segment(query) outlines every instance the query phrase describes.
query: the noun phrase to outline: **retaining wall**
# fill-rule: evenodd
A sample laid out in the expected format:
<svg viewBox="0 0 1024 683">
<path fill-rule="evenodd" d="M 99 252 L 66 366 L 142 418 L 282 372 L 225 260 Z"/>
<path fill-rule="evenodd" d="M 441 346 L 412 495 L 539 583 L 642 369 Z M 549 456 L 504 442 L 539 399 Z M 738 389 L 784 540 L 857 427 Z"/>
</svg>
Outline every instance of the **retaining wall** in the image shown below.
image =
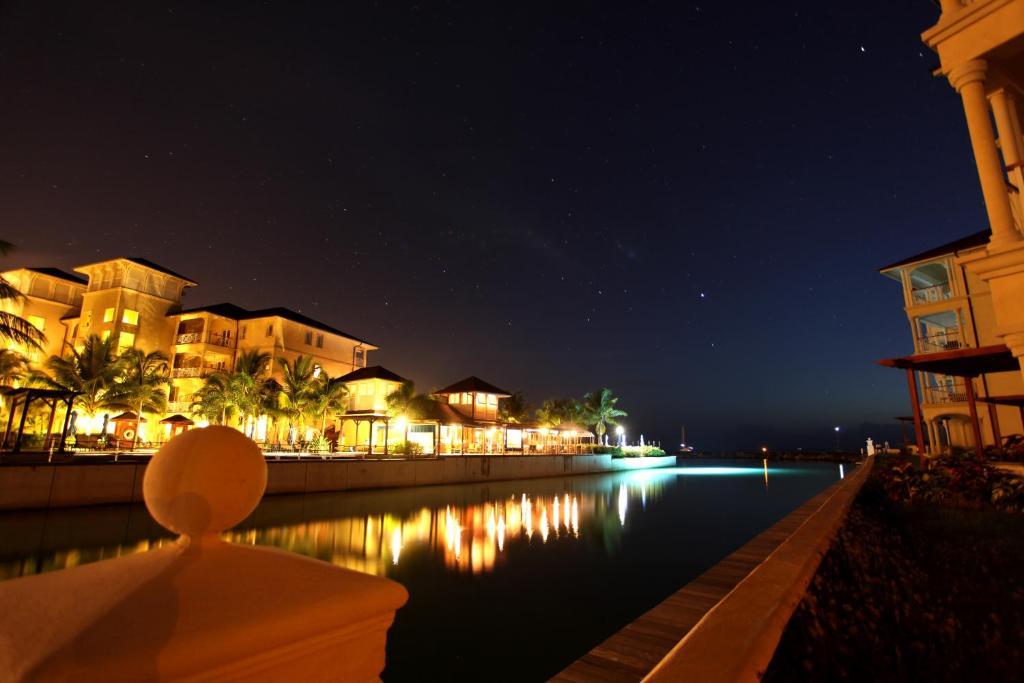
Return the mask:
<svg viewBox="0 0 1024 683">
<path fill-rule="evenodd" d="M 323 460 L 316 458 L 282 461 L 268 460 L 268 480 L 266 495 L 322 492 L 551 477 L 675 466 L 676 456 L 613 459 L 610 455 L 506 455 L 502 456 L 462 456 L 401 460 Z M 119 463 L 73 464 L 7 465 L 0 468 L 0 510 L 33 509 L 142 502 L 142 480 L 147 463 Z"/>
</svg>

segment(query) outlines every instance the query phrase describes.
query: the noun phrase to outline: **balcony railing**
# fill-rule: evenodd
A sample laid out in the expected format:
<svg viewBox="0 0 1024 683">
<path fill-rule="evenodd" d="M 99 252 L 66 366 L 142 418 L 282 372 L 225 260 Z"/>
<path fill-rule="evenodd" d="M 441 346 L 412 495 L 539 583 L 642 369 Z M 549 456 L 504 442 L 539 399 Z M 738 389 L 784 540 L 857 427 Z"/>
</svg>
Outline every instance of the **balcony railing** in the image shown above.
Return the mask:
<svg viewBox="0 0 1024 683">
<path fill-rule="evenodd" d="M 178 401 L 171 401 L 167 403 L 168 412 L 175 413 L 187 413 L 190 411 L 192 404 L 192 400 L 180 400 Z"/>
<path fill-rule="evenodd" d="M 934 303 L 946 300 L 952 298 L 952 292 L 949 283 L 943 283 L 943 284 L 921 289 L 912 290 L 912 303 L 915 305 Z"/>
<path fill-rule="evenodd" d="M 180 334 L 176 336 L 175 343 L 179 345 L 192 344 L 207 343 L 227 348 L 234 348 L 235 344 L 234 338 L 216 334 L 211 334 L 207 337 L 201 332 Z"/>
<path fill-rule="evenodd" d="M 958 328 L 951 328 L 944 332 L 918 338 L 918 347 L 920 353 L 932 353 L 958 350 L 967 346 Z"/>
<path fill-rule="evenodd" d="M 171 378 L 194 378 L 205 377 L 213 373 L 225 369 L 217 366 L 197 366 L 193 367 L 176 367 L 171 369 Z"/>
<path fill-rule="evenodd" d="M 937 387 L 926 387 L 924 391 L 924 398 L 926 403 L 937 404 L 947 404 L 965 402 L 967 401 L 967 397 L 965 385 L 961 383 L 954 383 L 954 384 Z"/>
</svg>

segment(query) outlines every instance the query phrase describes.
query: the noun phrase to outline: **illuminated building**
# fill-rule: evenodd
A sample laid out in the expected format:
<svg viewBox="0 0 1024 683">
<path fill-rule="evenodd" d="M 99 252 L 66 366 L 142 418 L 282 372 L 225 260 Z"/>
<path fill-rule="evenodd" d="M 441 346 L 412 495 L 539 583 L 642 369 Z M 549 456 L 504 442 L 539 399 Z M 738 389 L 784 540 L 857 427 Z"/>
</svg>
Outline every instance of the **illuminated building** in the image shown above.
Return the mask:
<svg viewBox="0 0 1024 683">
<path fill-rule="evenodd" d="M 159 433 L 140 425 L 142 441 L 159 441 L 182 428 L 191 405 L 191 397 L 210 373 L 220 370 L 231 370 L 240 351 L 265 352 L 271 356 L 270 377 L 281 376 L 278 359 L 292 360 L 300 355 L 312 357 L 317 366 L 332 376 L 341 376 L 366 365 L 367 354 L 378 346 L 286 308 L 247 310 L 229 303 L 189 308 L 182 307 L 184 290 L 198 286 L 192 279 L 142 258 L 116 258 L 74 268 L 85 278 L 50 268 L 21 268 L 2 275 L 27 296 L 24 300 L 7 305 L 11 311 L 29 320 L 47 336 L 44 352 L 20 349 L 37 365 L 51 355 L 60 355 L 67 345 L 78 345 L 89 335 L 115 339 L 118 349 L 133 347 L 146 351 L 161 351 L 169 360 L 171 383 L 168 413 Z M 83 431 L 93 431 L 97 425 L 80 424 Z"/>
<path fill-rule="evenodd" d="M 937 24 L 922 34 L 923 41 L 939 55 L 941 65 L 938 72 L 945 76 L 961 98 L 991 232 L 990 238 L 980 248 L 958 257 L 958 263 L 989 287 L 994 317 L 994 334 L 1018 360 L 1018 371 L 1024 372 L 1021 360 L 1024 356 L 1024 138 L 1022 134 L 1021 98 L 1024 94 L 1024 0 L 941 0 L 941 14 Z"/>
<path fill-rule="evenodd" d="M 986 403 L 990 397 L 1024 396 L 1024 378 L 1016 370 L 1005 348 L 1001 350 L 1003 362 L 1011 361 L 1009 371 L 983 371 L 975 378 L 942 373 L 943 366 L 933 362 L 965 363 L 976 353 L 989 354 L 989 349 L 1001 349 L 991 291 L 987 283 L 964 265 L 984 250 L 989 239 L 989 231 L 983 231 L 884 266 L 880 272 L 902 284 L 904 306 L 911 329 L 914 352 L 912 369 L 927 450 L 932 453 L 946 452 L 950 446 L 970 449 L 974 443 L 968 388 L 977 398 L 976 412 L 983 446 L 995 445 L 1002 435 L 1024 433 L 1024 410 L 1012 404 Z"/>
</svg>

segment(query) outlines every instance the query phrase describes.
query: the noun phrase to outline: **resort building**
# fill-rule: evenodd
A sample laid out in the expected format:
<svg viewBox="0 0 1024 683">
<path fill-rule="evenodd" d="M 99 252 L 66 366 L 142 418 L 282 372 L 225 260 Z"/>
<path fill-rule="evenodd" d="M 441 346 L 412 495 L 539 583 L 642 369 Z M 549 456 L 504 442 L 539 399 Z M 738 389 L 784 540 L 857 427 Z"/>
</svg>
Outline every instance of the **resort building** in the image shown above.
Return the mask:
<svg viewBox="0 0 1024 683">
<path fill-rule="evenodd" d="M 967 271 L 987 285 L 994 317 L 994 334 L 1018 361 L 1018 373 L 1024 373 L 1024 201 L 1024 142 L 1021 101 L 1024 96 L 1024 0 L 940 0 L 941 14 L 937 23 L 922 35 L 924 42 L 939 55 L 940 65 L 936 73 L 946 77 L 961 99 L 990 228 L 990 235 L 980 248 L 962 261 Z M 977 193 L 976 187 L 968 187 L 964 192 Z"/>
<path fill-rule="evenodd" d="M 145 421 L 140 427 L 140 439 L 157 443 L 192 424 L 188 415 L 193 395 L 208 375 L 218 370 L 232 370 L 239 352 L 253 350 L 271 355 L 270 376 L 280 377 L 279 359 L 291 360 L 300 355 L 312 357 L 322 371 L 336 377 L 366 366 L 367 355 L 378 347 L 360 338 L 286 308 L 251 310 L 227 303 L 183 309 L 184 291 L 198 285 L 194 280 L 145 259 L 122 257 L 76 267 L 77 276 L 52 268 L 22 268 L 3 273 L 3 277 L 26 295 L 22 300 L 7 302 L 7 309 L 29 321 L 47 336 L 43 351 L 17 347 L 36 365 L 51 355 L 62 355 L 67 346 L 79 347 L 89 335 L 115 339 L 118 350 L 134 347 L 147 352 L 160 350 L 169 360 L 171 383 L 168 414 L 162 417 L 160 429 L 150 429 Z M 113 434 L 134 421 L 134 415 L 122 414 L 105 421 Z M 100 416 L 93 417 L 96 424 L 77 423 L 80 432 L 98 432 Z M 266 421 L 258 427 L 265 438 Z"/>
<path fill-rule="evenodd" d="M 976 417 L 982 447 L 1001 445 L 1004 436 L 1024 433 L 1024 411 L 1012 398 L 1024 399 L 1024 380 L 1007 348 L 1001 343 L 990 286 L 965 265 L 979 254 L 983 254 L 990 236 L 986 230 L 887 265 L 879 271 L 902 285 L 904 306 L 911 332 L 913 355 L 883 362 L 904 369 L 914 376 L 910 394 L 915 395 L 927 451 L 933 454 L 948 452 L 951 447 L 970 449 L 976 446 L 972 412 Z"/>
</svg>

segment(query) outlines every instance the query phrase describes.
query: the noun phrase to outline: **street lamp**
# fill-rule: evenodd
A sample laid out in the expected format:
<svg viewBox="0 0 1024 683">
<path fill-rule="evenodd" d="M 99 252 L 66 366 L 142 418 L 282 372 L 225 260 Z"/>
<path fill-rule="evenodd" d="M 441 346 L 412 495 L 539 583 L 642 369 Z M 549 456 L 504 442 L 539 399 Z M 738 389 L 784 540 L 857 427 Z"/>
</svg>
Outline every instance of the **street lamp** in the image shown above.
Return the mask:
<svg viewBox="0 0 1024 683">
<path fill-rule="evenodd" d="M 625 431 L 623 426 L 619 425 L 615 430 L 618 437 L 620 447 L 624 445 L 624 437 Z"/>
<path fill-rule="evenodd" d="M 839 451 L 840 428 L 840 426 L 835 426 L 834 429 L 836 437 L 836 446 L 834 450 Z"/>
</svg>

